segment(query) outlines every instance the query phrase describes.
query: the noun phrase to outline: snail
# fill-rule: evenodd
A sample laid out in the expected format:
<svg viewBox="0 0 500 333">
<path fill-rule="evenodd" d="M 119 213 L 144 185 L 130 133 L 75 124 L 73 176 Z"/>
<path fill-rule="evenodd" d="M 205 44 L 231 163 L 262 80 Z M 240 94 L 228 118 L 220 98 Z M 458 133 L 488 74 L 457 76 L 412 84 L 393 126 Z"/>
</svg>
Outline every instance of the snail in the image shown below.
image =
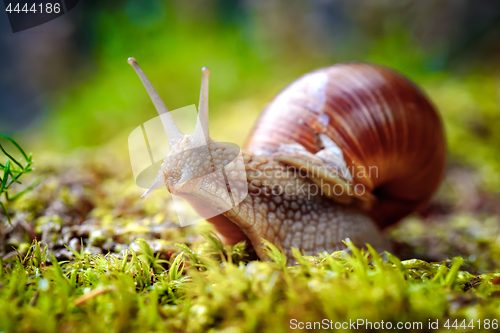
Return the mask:
<svg viewBox="0 0 500 333">
<path fill-rule="evenodd" d="M 215 211 L 209 219 L 225 243 L 234 244 L 244 240 L 252 244 L 259 258 L 264 260 L 268 259 L 263 246 L 263 239 L 283 248 L 290 263 L 293 259 L 291 249 L 295 247 L 310 256 L 325 251 L 330 253 L 345 247 L 342 241 L 348 238 L 358 247 L 369 243 L 378 251 L 390 248 L 381 230 L 413 212 L 428 201 L 439 185 L 444 172 L 445 146 L 441 120 L 434 106 L 416 84 L 394 70 L 378 65 L 366 63 L 343 63 L 316 70 L 299 78 L 283 90 L 265 107 L 252 130 L 243 150 L 210 138 L 208 118 L 208 68 L 203 68 L 197 127 L 192 134 L 183 134 L 177 127 L 160 97 L 134 59 L 129 57 L 128 62 L 138 74 L 163 120 L 171 149 L 164 161 L 155 181 L 145 196 L 155 189 L 166 185 L 169 191 L 186 199 L 199 212 Z M 229 201 L 227 193 L 234 196 L 242 193 L 222 181 L 210 183 L 213 172 L 222 168 L 244 182 L 248 193 L 240 203 L 217 215 L 217 210 Z M 235 157 L 240 153 L 244 164 L 238 172 Z M 204 153 L 192 148 L 206 146 Z M 201 183 L 209 186 L 200 191 Z"/>
</svg>

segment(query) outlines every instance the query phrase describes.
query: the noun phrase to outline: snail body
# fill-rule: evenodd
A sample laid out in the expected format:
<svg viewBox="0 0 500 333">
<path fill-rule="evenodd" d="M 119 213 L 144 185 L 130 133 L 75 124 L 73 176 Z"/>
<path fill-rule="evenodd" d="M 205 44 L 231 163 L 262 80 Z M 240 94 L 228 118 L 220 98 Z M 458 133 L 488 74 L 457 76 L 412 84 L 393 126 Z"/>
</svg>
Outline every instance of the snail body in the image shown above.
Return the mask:
<svg viewBox="0 0 500 333">
<path fill-rule="evenodd" d="M 183 135 L 168 116 L 165 127 L 171 148 L 153 185 L 150 190 L 166 185 L 170 192 L 183 197 L 199 212 L 206 212 L 222 206 L 229 200 L 221 189 L 228 190 L 234 197 L 240 189 L 229 188 L 226 183 L 208 182 L 210 175 L 222 167 L 240 179 L 246 179 L 247 194 L 239 204 L 209 219 L 226 243 L 235 243 L 242 240 L 250 241 L 260 259 L 268 259 L 262 247 L 262 238 L 282 247 L 291 262 L 291 248 L 295 247 L 309 254 L 339 250 L 344 246 L 342 241 L 348 238 L 359 247 L 369 243 L 377 250 L 387 249 L 388 245 L 381 234 L 381 228 L 396 222 L 427 202 L 440 183 L 445 163 L 445 146 L 441 121 L 434 107 L 416 85 L 395 71 L 377 65 L 361 63 L 347 63 L 324 68 L 305 75 L 288 86 L 267 105 L 253 129 L 241 154 L 244 162 L 244 170 L 237 169 L 235 157 L 239 152 L 237 148 L 211 139 L 208 128 L 208 70 L 204 69 L 197 126 L 193 134 Z M 128 61 L 138 73 L 160 114 L 169 113 L 162 101 L 133 58 Z M 193 152 L 192 148 L 203 144 L 208 148 L 204 153 Z M 204 190 L 200 191 L 201 184 L 205 184 Z"/>
</svg>

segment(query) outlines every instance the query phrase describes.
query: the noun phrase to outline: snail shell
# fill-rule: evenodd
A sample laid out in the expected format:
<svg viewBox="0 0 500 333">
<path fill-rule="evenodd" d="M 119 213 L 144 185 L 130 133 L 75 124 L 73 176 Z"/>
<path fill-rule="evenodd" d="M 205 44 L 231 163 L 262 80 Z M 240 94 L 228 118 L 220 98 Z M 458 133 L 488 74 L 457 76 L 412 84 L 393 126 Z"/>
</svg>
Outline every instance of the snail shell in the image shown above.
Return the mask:
<svg viewBox="0 0 500 333">
<path fill-rule="evenodd" d="M 435 108 L 423 92 L 412 82 L 401 74 L 382 66 L 364 63 L 345 63 L 317 70 L 303 76 L 289 85 L 271 101 L 261 114 L 246 143 L 246 150 L 258 155 L 273 155 L 283 143 L 298 143 L 314 154 L 323 149 L 317 133 L 326 134 L 342 150 L 345 161 L 355 183 L 364 185 L 366 190 L 374 194 L 377 200 L 368 214 L 382 227 L 394 223 L 428 201 L 438 186 L 443 174 L 445 162 L 445 144 L 441 121 Z"/>
</svg>

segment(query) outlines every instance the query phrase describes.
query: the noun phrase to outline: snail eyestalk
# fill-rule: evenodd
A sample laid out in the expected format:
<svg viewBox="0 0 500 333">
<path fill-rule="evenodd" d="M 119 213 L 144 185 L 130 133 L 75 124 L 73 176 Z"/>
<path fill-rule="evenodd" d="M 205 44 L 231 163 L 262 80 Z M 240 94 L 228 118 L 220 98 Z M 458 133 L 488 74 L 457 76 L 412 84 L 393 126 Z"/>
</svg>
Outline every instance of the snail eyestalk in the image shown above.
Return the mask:
<svg viewBox="0 0 500 333">
<path fill-rule="evenodd" d="M 127 61 L 134 69 L 141 80 L 153 103 L 162 121 L 165 131 L 167 135 L 170 148 L 171 148 L 178 142 L 183 138 L 183 134 L 178 128 L 163 101 L 154 87 L 140 67 L 134 57 L 130 57 Z"/>
<path fill-rule="evenodd" d="M 210 70 L 206 67 L 202 67 L 202 79 L 200 95 L 198 113 L 198 117 L 196 126 L 195 130 L 193 134 L 196 139 L 201 139 L 202 134 L 206 142 L 208 142 L 209 134 L 209 108 L 208 104 L 209 78 Z"/>
</svg>

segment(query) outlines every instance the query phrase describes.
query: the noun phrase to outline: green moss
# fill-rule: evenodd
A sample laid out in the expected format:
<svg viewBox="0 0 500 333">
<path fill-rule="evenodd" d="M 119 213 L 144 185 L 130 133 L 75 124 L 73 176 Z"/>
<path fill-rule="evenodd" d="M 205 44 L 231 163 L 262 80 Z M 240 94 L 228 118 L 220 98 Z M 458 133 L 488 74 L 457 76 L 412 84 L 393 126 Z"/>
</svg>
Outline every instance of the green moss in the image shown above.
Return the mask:
<svg viewBox="0 0 500 333">
<path fill-rule="evenodd" d="M 421 322 L 426 326 L 429 319 L 440 319 L 443 325 L 447 318 L 470 321 L 498 318 L 500 285 L 492 280 L 499 277 L 500 273 L 475 276 L 460 269 L 463 259 L 458 256 L 449 262 L 430 263 L 420 260 L 400 261 L 392 255 L 379 256 L 375 251 L 364 252 L 349 244 L 350 251 L 306 257 L 295 251 L 297 265 L 286 268 L 284 254 L 268 243 L 267 250 L 275 262 L 243 261 L 242 246 L 224 247 L 214 235 L 209 234 L 206 241 L 191 249 L 181 244 L 169 260 L 160 260 L 145 240 L 136 240 L 140 248 L 136 251 L 126 251 L 121 255 L 85 255 L 75 252 L 75 260 L 61 264 L 39 243 L 34 242 L 26 256 L 14 258 L 3 264 L 0 274 L 0 329 L 4 331 L 160 331 L 182 331 L 203 332 L 211 330 L 252 331 L 286 331 L 291 319 L 302 321 L 320 321 L 326 318 L 337 323 L 358 317 L 373 322 Z"/>
<path fill-rule="evenodd" d="M 287 268 L 285 255 L 277 248 L 267 243 L 267 250 L 273 262 L 260 262 L 244 244 L 223 246 L 207 222 L 181 228 L 172 206 L 172 200 L 166 190 L 157 192 L 145 201 L 140 200 L 142 189 L 136 187 L 128 169 L 128 157 L 112 146 L 93 151 L 74 152 L 66 156 L 48 155 L 37 158 L 37 176 L 42 180 L 35 189 L 7 206 L 12 218 L 12 227 L 0 211 L 0 312 L 0 331 L 81 332 L 153 331 L 194 332 L 218 331 L 233 332 L 261 331 L 284 332 L 293 327 L 294 319 L 301 322 L 331 320 L 333 324 L 359 319 L 374 322 L 421 322 L 425 331 L 430 320 L 439 321 L 442 332 L 447 320 L 470 323 L 499 318 L 500 274 L 500 230 L 498 218 L 491 210 L 463 210 L 464 197 L 451 173 L 424 217 L 412 216 L 385 233 L 395 243 L 394 254 L 360 250 L 350 244 L 346 251 L 304 257 L 295 249 L 296 265 Z M 32 243 L 34 237 L 42 241 Z"/>
</svg>

